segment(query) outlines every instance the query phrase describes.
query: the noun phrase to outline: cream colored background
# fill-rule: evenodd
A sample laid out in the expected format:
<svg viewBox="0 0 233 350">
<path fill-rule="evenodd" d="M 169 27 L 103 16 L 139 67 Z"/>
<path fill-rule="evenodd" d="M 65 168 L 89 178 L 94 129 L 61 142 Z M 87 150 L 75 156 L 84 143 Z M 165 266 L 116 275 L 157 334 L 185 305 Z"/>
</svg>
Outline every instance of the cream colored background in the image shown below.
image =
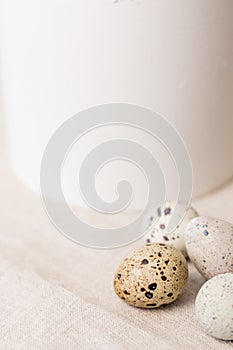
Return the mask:
<svg viewBox="0 0 233 350">
<path fill-rule="evenodd" d="M 191 265 L 188 285 L 182 296 L 171 305 L 157 310 L 141 310 L 128 306 L 114 294 L 112 283 L 113 275 L 122 258 L 141 242 L 120 249 L 105 251 L 87 249 L 71 242 L 58 233 L 52 225 L 43 210 L 40 199 L 20 184 L 11 171 L 7 163 L 1 137 L 0 160 L 0 326 L 0 350 L 90 350 L 94 349 L 133 350 L 145 349 L 173 350 L 180 349 L 199 350 L 232 349 L 232 342 L 218 341 L 204 334 L 194 318 L 194 299 L 204 280 Z M 195 202 L 195 206 L 202 214 L 216 216 L 233 222 L 233 182 L 206 197 Z"/>
<path fill-rule="evenodd" d="M 120 249 L 105 251 L 87 249 L 72 243 L 56 231 L 43 210 L 39 196 L 34 195 L 19 182 L 9 167 L 3 144 L 3 124 L 0 116 L 0 314 L 0 350 L 7 350 L 109 350 L 130 350 L 145 349 L 174 350 L 178 349 L 207 350 L 232 349 L 232 343 L 215 340 L 202 332 L 194 317 L 194 299 L 204 280 L 190 264 L 190 276 L 188 285 L 182 296 L 171 305 L 157 310 L 142 310 L 131 307 L 122 302 L 114 293 L 112 285 L 113 275 L 122 258 L 133 250 L 140 242 Z M 203 215 L 215 216 L 233 222 L 233 181 L 218 190 L 194 202 L 194 206 Z M 171 108 L 175 105 L 163 101 L 164 108 Z M 200 91 L 203 100 L 210 97 L 205 89 L 206 95 Z M 214 90 L 215 103 L 219 92 Z M 137 94 L 140 100 L 142 94 L 138 89 Z M 222 7 L 222 2 L 214 1 L 215 5 L 219 3 Z M 179 105 L 176 112 L 179 116 Z M 188 102 L 185 108 L 189 109 Z M 231 155 L 233 150 L 228 149 Z"/>
</svg>

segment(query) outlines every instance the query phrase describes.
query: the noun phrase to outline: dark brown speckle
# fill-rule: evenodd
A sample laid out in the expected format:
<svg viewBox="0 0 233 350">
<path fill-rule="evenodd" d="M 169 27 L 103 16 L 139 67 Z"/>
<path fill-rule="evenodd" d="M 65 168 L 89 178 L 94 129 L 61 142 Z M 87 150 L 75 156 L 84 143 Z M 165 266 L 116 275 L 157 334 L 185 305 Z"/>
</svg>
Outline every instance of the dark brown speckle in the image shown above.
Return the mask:
<svg viewBox="0 0 233 350">
<path fill-rule="evenodd" d="M 151 299 L 153 297 L 153 293 L 149 292 L 146 292 L 145 295 L 148 299 Z"/>
<path fill-rule="evenodd" d="M 151 283 L 148 287 L 149 290 L 155 290 L 157 287 L 157 283 L 153 282 L 155 283 Z"/>
<path fill-rule="evenodd" d="M 149 263 L 150 262 L 146 259 L 144 259 L 141 261 L 141 265 L 144 265 Z"/>
</svg>

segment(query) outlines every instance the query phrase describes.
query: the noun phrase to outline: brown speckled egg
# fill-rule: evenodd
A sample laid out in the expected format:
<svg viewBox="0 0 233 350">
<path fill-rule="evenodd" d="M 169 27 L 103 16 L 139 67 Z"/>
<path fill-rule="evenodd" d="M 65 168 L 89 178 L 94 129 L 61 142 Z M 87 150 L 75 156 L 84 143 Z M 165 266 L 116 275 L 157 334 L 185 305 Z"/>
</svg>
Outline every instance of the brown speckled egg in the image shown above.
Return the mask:
<svg viewBox="0 0 233 350">
<path fill-rule="evenodd" d="M 156 308 L 162 305 L 171 303 L 180 295 L 186 284 L 188 277 L 188 268 L 186 260 L 180 251 L 168 245 L 157 243 L 149 244 L 133 252 L 133 254 L 124 260 L 120 265 L 114 277 L 114 288 L 117 295 L 127 303 L 134 306 L 142 308 Z"/>
<path fill-rule="evenodd" d="M 168 227 L 169 223 L 174 211 L 176 204 L 175 202 L 168 201 L 162 206 L 160 206 L 151 210 L 150 211 L 143 222 L 143 230 L 144 228 L 148 231 L 144 237 L 145 243 L 153 243 L 158 242 L 167 244 L 172 246 L 181 251 L 186 258 L 187 254 L 185 243 L 184 231 L 186 226 L 191 219 L 195 218 L 198 214 L 194 208 L 190 207 L 187 209 L 185 215 L 180 223 L 181 217 L 178 217 L 177 220 L 179 223 L 172 232 L 168 232 Z"/>
<path fill-rule="evenodd" d="M 222 220 L 206 217 L 199 217 L 194 219 L 187 225 L 185 233 L 187 250 L 190 258 L 196 267 L 203 276 L 208 279 L 216 275 L 231 272 L 233 272 L 233 225 Z"/>
</svg>

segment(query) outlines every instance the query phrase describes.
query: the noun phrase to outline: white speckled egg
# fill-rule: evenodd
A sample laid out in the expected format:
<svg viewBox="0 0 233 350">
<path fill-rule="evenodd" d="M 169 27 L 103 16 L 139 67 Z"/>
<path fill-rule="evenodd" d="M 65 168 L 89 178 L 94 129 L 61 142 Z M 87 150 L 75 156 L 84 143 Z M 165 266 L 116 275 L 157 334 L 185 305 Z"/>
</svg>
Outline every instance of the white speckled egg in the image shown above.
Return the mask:
<svg viewBox="0 0 233 350">
<path fill-rule="evenodd" d="M 217 338 L 224 340 L 233 340 L 233 273 L 228 273 L 224 274 L 218 275 L 209 280 L 203 285 L 198 294 L 196 299 L 195 306 L 195 311 L 197 319 L 200 323 L 204 330 L 210 335 Z"/>
<path fill-rule="evenodd" d="M 164 244 L 149 244 L 133 252 L 133 254 L 124 260 L 120 265 L 114 277 L 114 288 L 117 295 L 127 303 L 134 306 L 144 308 L 156 308 L 162 305 L 170 303 L 177 299 L 186 284 L 188 276 L 188 270 L 187 263 L 183 255 L 179 251 L 172 247 Z"/>
<path fill-rule="evenodd" d="M 152 243 L 159 242 L 167 244 L 172 246 L 181 251 L 186 258 L 187 254 L 184 235 L 185 228 L 188 222 L 199 214 L 191 207 L 188 208 L 184 217 L 180 223 L 181 216 L 177 218 L 178 225 L 173 231 L 168 233 L 167 230 L 169 222 L 174 211 L 175 206 L 175 202 L 165 202 L 165 204 L 156 208 L 152 209 L 146 218 L 146 222 L 143 222 L 144 227 L 148 230 L 144 237 L 145 243 Z"/>
<path fill-rule="evenodd" d="M 186 245 L 189 257 L 201 274 L 207 279 L 219 274 L 230 272 L 233 272 L 233 226 L 229 223 L 222 220 L 206 217 L 199 217 L 192 220 L 187 226 L 185 231 Z"/>
</svg>

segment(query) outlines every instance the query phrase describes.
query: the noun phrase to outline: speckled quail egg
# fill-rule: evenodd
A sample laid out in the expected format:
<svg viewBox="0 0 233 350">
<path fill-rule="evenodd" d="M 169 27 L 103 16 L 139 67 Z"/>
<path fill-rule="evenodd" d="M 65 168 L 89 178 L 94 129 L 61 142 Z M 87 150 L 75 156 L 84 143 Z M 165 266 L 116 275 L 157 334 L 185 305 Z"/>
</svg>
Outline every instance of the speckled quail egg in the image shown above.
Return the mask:
<svg viewBox="0 0 233 350">
<path fill-rule="evenodd" d="M 186 284 L 188 277 L 188 268 L 186 260 L 180 251 L 168 245 L 157 243 L 149 244 L 133 252 L 133 254 L 124 260 L 118 268 L 114 278 L 114 288 L 117 295 L 127 303 L 134 306 L 144 308 L 156 308 L 162 305 L 171 303 L 180 295 Z"/>
<path fill-rule="evenodd" d="M 196 299 L 195 306 L 195 311 L 197 319 L 200 323 L 200 324 L 207 333 L 212 336 L 224 340 L 233 340 L 233 273 L 228 273 L 224 274 L 218 275 L 209 280 L 203 285 L 198 294 Z"/>
<path fill-rule="evenodd" d="M 187 209 L 182 221 L 181 220 L 183 211 L 181 210 L 177 219 L 178 224 L 172 232 L 168 232 L 168 226 L 171 218 L 174 213 L 174 211 L 176 204 L 175 202 L 165 202 L 164 206 L 160 206 L 151 210 L 146 217 L 143 223 L 143 229 L 147 231 L 144 237 L 145 243 L 153 243 L 158 242 L 167 244 L 173 246 L 182 252 L 185 257 L 187 257 L 187 253 L 185 243 L 184 234 L 185 228 L 188 222 L 195 217 L 199 215 L 194 208 L 190 207 Z"/>
<path fill-rule="evenodd" d="M 233 225 L 222 220 L 206 217 L 199 217 L 192 220 L 187 226 L 185 231 L 186 245 L 189 256 L 192 261 L 201 274 L 207 279 L 219 274 L 230 272 L 233 272 Z"/>
</svg>

